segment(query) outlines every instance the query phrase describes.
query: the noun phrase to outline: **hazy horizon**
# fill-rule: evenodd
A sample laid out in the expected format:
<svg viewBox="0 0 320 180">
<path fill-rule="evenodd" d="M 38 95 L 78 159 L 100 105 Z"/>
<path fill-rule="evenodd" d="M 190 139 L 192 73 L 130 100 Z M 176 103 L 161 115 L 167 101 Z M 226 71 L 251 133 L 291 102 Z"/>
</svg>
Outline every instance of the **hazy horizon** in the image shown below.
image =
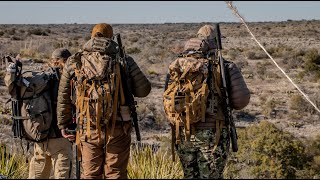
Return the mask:
<svg viewBox="0 0 320 180">
<path fill-rule="evenodd" d="M 112 24 L 152 24 L 175 23 L 190 23 L 213 22 L 238 23 L 239 19 L 233 14 L 224 1 L 0 1 L 0 24 L 94 24 L 102 22 L 106 22 Z M 234 5 L 247 22 L 280 22 L 290 20 L 296 21 L 307 20 L 320 20 L 320 2 L 312 1 L 233 1 Z"/>
</svg>

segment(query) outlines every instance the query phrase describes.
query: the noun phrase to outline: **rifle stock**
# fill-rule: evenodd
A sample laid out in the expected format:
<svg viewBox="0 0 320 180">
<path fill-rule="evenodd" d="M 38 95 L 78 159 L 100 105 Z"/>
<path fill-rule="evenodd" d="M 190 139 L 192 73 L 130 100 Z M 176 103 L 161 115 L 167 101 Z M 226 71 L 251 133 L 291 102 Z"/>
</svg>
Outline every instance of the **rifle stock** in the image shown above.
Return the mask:
<svg viewBox="0 0 320 180">
<path fill-rule="evenodd" d="M 236 128 L 233 119 L 232 114 L 232 110 L 230 106 L 229 95 L 227 90 L 227 86 L 225 69 L 224 60 L 222 56 L 221 49 L 222 51 L 221 39 L 221 35 L 219 25 L 217 22 L 215 29 L 216 35 L 217 49 L 220 68 L 222 83 L 221 91 L 223 96 L 223 108 L 226 126 L 229 128 L 230 132 L 232 148 L 233 152 L 237 152 L 238 151 L 237 138 Z"/>
<path fill-rule="evenodd" d="M 123 45 L 122 44 L 121 38 L 119 33 L 115 35 L 116 39 L 119 46 L 120 60 L 122 62 L 119 62 L 123 65 L 120 69 L 121 77 L 121 79 L 123 83 L 123 87 L 125 94 L 125 99 L 131 111 L 132 122 L 136 133 L 136 137 L 137 141 L 141 141 L 140 130 L 139 130 L 137 113 L 136 110 L 136 103 L 134 100 L 133 93 L 132 95 L 131 87 L 128 83 L 130 78 L 128 72 L 127 60 L 126 57 Z"/>
</svg>

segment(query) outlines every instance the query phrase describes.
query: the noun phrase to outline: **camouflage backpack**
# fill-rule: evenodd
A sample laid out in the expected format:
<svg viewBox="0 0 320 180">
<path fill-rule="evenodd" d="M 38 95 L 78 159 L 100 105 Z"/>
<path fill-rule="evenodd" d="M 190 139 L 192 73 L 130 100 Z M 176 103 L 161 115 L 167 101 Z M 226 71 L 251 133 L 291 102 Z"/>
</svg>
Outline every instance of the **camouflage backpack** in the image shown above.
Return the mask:
<svg viewBox="0 0 320 180">
<path fill-rule="evenodd" d="M 194 134 L 194 125 L 199 122 L 205 122 L 205 118 L 207 109 L 207 100 L 209 93 L 209 81 L 211 81 L 213 75 L 215 78 L 214 86 L 218 87 L 220 79 L 219 72 L 219 66 L 212 60 L 213 56 L 209 56 L 209 50 L 214 48 L 214 44 L 205 40 L 193 38 L 186 42 L 183 53 L 181 53 L 177 59 L 170 63 L 167 78 L 166 87 L 163 96 L 163 103 L 166 116 L 173 128 L 175 128 L 175 144 L 180 144 L 179 132 L 180 126 L 184 127 L 186 140 L 190 140 L 191 134 Z M 214 67 L 217 70 L 213 70 Z"/>
<path fill-rule="evenodd" d="M 11 95 L 12 107 L 12 113 L 13 125 L 12 129 L 14 133 L 14 137 L 24 138 L 30 141 L 40 142 L 46 140 L 50 132 L 50 128 L 52 127 L 53 118 L 54 114 L 53 113 L 52 84 L 55 80 L 55 77 L 53 73 L 49 71 L 36 71 L 26 71 L 21 73 L 16 79 L 13 83 L 8 83 L 11 81 L 8 74 L 5 79 L 7 87 L 9 85 L 9 94 Z"/>
<path fill-rule="evenodd" d="M 93 43 L 95 46 L 100 43 L 103 43 L 96 47 L 92 47 L 93 51 L 86 51 L 88 50 L 80 51 L 69 58 L 76 63 L 73 63 L 75 75 L 71 82 L 74 92 L 72 95 L 76 109 L 77 126 L 76 143 L 80 143 L 80 136 L 85 128 L 87 130 L 86 135 L 89 139 L 91 136 L 91 132 L 90 127 L 95 127 L 99 140 L 101 139 L 101 123 L 107 125 L 112 122 L 112 129 L 109 135 L 113 134 L 115 124 L 118 110 L 125 102 L 122 86 L 120 70 L 121 66 L 119 59 L 119 48 L 117 42 L 111 39 L 104 38 L 100 38 L 97 43 Z M 93 38 L 92 41 L 98 40 L 98 38 Z"/>
</svg>

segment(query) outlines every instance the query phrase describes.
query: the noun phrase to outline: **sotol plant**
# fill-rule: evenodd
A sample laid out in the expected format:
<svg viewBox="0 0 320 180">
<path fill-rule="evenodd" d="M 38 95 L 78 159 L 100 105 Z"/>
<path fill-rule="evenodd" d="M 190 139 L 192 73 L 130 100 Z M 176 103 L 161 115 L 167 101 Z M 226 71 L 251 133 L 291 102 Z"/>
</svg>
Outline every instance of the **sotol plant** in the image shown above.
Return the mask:
<svg viewBox="0 0 320 180">
<path fill-rule="evenodd" d="M 27 178 L 28 168 L 28 164 L 26 164 L 25 159 L 25 157 L 18 154 L 11 154 L 7 153 L 7 149 L 5 145 L 1 143 L 0 148 L 0 174 L 4 175 L 5 176 L 9 179 L 20 179 Z"/>
</svg>

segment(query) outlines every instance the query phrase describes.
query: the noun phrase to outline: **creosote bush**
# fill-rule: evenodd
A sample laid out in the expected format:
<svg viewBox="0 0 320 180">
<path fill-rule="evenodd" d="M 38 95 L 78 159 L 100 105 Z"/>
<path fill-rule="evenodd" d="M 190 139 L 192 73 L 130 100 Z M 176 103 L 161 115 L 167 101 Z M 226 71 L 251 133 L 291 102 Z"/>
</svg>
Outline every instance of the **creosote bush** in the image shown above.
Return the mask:
<svg viewBox="0 0 320 180">
<path fill-rule="evenodd" d="M 301 171 L 303 171 L 308 159 L 305 153 L 306 149 L 304 145 L 300 140 L 296 139 L 290 134 L 287 132 L 282 131 L 276 128 L 274 124 L 266 121 L 261 121 L 258 125 L 249 127 L 245 130 L 241 129 L 238 132 L 238 141 L 239 151 L 231 156 L 225 171 L 224 174 L 226 178 L 255 178 L 262 179 L 266 178 L 270 179 L 281 179 L 288 178 L 292 179 L 297 178 Z"/>
</svg>

